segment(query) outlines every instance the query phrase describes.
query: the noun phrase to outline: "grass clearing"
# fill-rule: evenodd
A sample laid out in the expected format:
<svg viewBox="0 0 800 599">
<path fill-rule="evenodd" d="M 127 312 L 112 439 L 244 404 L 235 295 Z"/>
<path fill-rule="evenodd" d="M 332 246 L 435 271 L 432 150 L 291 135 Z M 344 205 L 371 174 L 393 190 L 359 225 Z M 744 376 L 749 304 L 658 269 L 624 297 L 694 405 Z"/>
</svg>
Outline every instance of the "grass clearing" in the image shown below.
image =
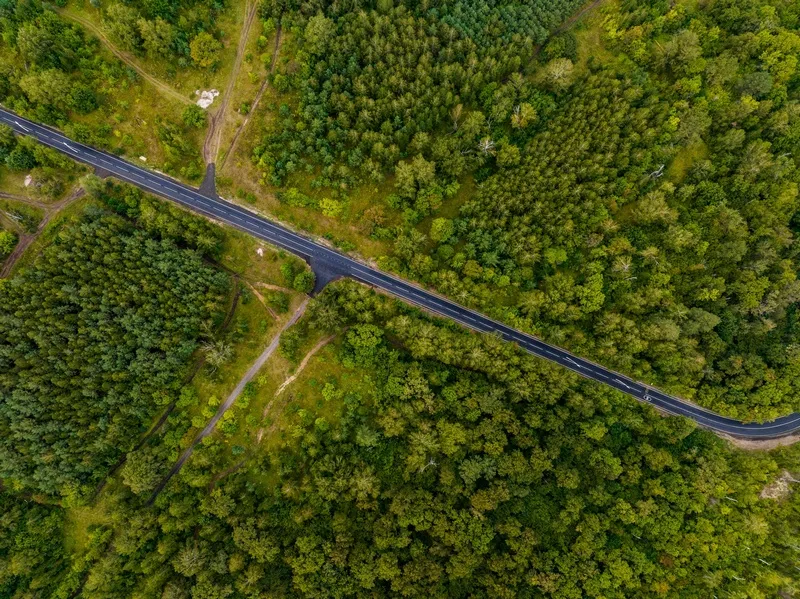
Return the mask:
<svg viewBox="0 0 800 599">
<path fill-rule="evenodd" d="M 48 205 L 57 203 L 68 196 L 73 190 L 76 183 L 88 170 L 83 164 L 72 162 L 72 168 L 68 171 L 59 168 L 55 173 L 62 186 L 61 192 L 55 195 L 51 195 L 40 191 L 36 188 L 36 182 L 32 181 L 29 186 L 25 186 L 25 181 L 28 176 L 36 173 L 36 168 L 32 171 L 22 171 L 12 170 L 0 164 L 0 192 L 17 196 L 24 198 L 33 202 Z"/>
<path fill-rule="evenodd" d="M 181 116 L 185 106 L 173 99 L 164 97 L 158 90 L 144 80 L 138 79 L 134 82 L 126 80 L 108 84 L 103 90 L 109 100 L 97 110 L 87 115 L 72 115 L 72 121 L 95 127 L 110 125 L 112 130 L 107 143 L 111 151 L 136 163 L 152 167 L 195 182 L 198 177 L 181 170 L 193 161 L 199 161 L 202 141 L 202 130 L 186 128 L 184 136 L 194 150 L 177 160 L 169 156 L 159 138 L 158 123 L 182 123 Z"/>
<path fill-rule="evenodd" d="M 217 412 L 221 403 L 225 401 L 251 366 L 278 334 L 284 325 L 298 309 L 304 298 L 301 294 L 294 294 L 288 311 L 277 319 L 264 320 L 263 316 L 266 312 L 253 295 L 247 303 L 241 302 L 236 310 L 230 331 L 239 338 L 234 344 L 234 358 L 215 373 L 204 367 L 191 384 L 200 396 L 197 404 L 189 409 L 193 427 L 183 436 L 182 447 L 189 447 L 200 431 Z M 257 421 L 250 417 L 252 390 L 258 386 L 254 380 L 253 387 L 247 386 L 221 418 L 214 432 L 216 439 L 229 449 L 242 444 L 247 428 L 255 425 Z M 242 323 L 246 323 L 247 330 L 242 329 Z M 254 309 L 252 305 L 260 306 L 261 310 Z"/>
<path fill-rule="evenodd" d="M 576 78 L 581 76 L 588 72 L 588 63 L 590 59 L 608 63 L 615 60 L 614 55 L 605 47 L 604 36 L 604 22 L 608 13 L 618 8 L 618 0 L 604 0 L 595 8 L 588 11 L 576 21 L 571 30 L 576 37 L 578 58 L 575 65 L 575 74 Z"/>
<path fill-rule="evenodd" d="M 301 442 L 299 422 L 319 426 L 333 426 L 337 424 L 345 401 L 355 401 L 365 405 L 374 403 L 375 386 L 367 370 L 356 367 L 346 367 L 339 358 L 342 336 L 341 331 L 333 340 L 318 351 L 293 383 L 278 397 L 274 399 L 274 392 L 291 371 L 286 360 L 279 356 L 274 356 L 262 371 L 261 378 L 264 382 L 253 404 L 251 417 L 259 417 L 265 434 L 259 444 L 256 432 L 251 431 L 249 437 L 245 440 L 254 451 L 269 453 L 279 450 L 284 444 Z M 277 481 L 275 470 L 248 469 L 247 476 L 254 485 L 265 487 L 273 486 Z M 309 349 L 315 345 L 323 335 L 308 340 Z M 260 419 L 264 408 L 272 401 L 266 418 Z"/>
<path fill-rule="evenodd" d="M 113 522 L 109 514 L 114 511 L 109 504 L 109 498 L 112 494 L 102 494 L 94 504 L 81 506 L 74 506 L 65 508 L 65 519 L 63 531 L 64 544 L 66 552 L 73 555 L 80 555 L 86 547 L 89 537 L 89 529 L 97 525 L 111 526 Z"/>
<path fill-rule="evenodd" d="M 4 166 L 0 166 L 0 190 L 7 193 L 27 197 L 29 197 L 29 190 L 25 187 L 24 182 L 27 174 L 26 172 L 14 171 Z"/>
<path fill-rule="evenodd" d="M 252 284 L 263 283 L 284 287 L 290 286 L 284 278 L 280 271 L 281 264 L 286 261 L 291 262 L 297 271 L 301 268 L 307 268 L 301 259 L 243 232 L 227 226 L 223 226 L 225 233 L 225 245 L 224 253 L 220 259 L 220 264 L 225 268 L 236 273 Z"/>
</svg>

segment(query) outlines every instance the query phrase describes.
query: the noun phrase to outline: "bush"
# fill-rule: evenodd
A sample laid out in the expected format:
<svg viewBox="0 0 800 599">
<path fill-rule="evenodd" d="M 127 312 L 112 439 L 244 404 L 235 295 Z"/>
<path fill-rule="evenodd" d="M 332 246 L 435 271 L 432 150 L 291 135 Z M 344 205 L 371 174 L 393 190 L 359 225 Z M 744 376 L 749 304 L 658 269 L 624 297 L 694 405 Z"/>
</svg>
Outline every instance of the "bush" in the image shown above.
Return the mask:
<svg viewBox="0 0 800 599">
<path fill-rule="evenodd" d="M 296 328 L 292 328 L 281 335 L 279 342 L 279 351 L 282 356 L 288 360 L 293 362 L 297 360 L 297 355 L 301 342 L 301 337 Z"/>
<path fill-rule="evenodd" d="M 4 230 L 0 231 L 0 257 L 4 257 L 10 254 L 13 250 L 16 245 L 17 241 L 17 237 L 14 233 Z"/>
<path fill-rule="evenodd" d="M 197 128 L 201 128 L 205 126 L 207 121 L 207 114 L 201 107 L 196 104 L 191 104 L 185 108 L 182 114 L 182 119 L 185 125 Z"/>
<path fill-rule="evenodd" d="M 313 290 L 316 280 L 315 274 L 312 271 L 308 270 L 297 274 L 293 282 L 293 288 L 297 291 L 304 293 L 309 293 Z"/>
</svg>

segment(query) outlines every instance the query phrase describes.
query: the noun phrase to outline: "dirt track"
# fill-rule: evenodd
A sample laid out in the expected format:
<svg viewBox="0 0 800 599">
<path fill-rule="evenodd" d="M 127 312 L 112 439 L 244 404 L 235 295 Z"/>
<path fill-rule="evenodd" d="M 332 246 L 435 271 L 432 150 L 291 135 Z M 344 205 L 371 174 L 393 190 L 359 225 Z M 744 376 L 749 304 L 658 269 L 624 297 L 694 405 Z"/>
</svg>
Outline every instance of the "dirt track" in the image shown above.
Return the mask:
<svg viewBox="0 0 800 599">
<path fill-rule="evenodd" d="M 58 11 L 61 16 L 74 21 L 89 29 L 115 56 L 132 68 L 143 78 L 152 84 L 163 93 L 181 102 L 189 104 L 193 101 L 173 88 L 151 75 L 141 67 L 132 55 L 117 48 L 99 28 L 90 21 L 78 16 L 61 11 Z"/>
<path fill-rule="evenodd" d="M 240 380 L 235 388 L 204 428 L 196 437 L 192 443 L 183 453 L 169 472 L 155 489 L 148 503 L 151 504 L 173 476 L 179 471 L 192 454 L 194 449 L 202 440 L 213 432 L 217 424 L 224 414 L 228 410 L 243 391 L 247 383 L 251 381 L 278 347 L 282 333 L 298 321 L 305 311 L 309 301 L 308 297 L 300 305 L 289 320 L 285 323 L 274 337 L 268 346 L 250 367 Z"/>
<path fill-rule="evenodd" d="M 254 113 L 264 93 L 269 85 L 269 80 L 266 76 L 245 118 L 245 119 L 238 128 L 234 136 L 230 146 L 223 157 L 220 165 L 220 169 L 224 166 L 228 158 L 233 154 L 241 134 L 249 122 L 250 118 Z M 280 48 L 282 36 L 281 24 L 279 23 L 276 30 L 276 39 L 270 66 L 270 75 L 274 72 L 275 67 Z"/>
<path fill-rule="evenodd" d="M 226 87 L 222 95 L 222 101 L 218 108 L 209 120 L 209 125 L 203 145 L 203 156 L 206 164 L 215 163 L 221 141 L 221 135 L 225 124 L 228 105 L 236 83 L 243 59 L 251 26 L 257 14 L 258 3 L 253 2 L 247 11 L 244 24 L 242 28 L 236 54 L 234 65 Z"/>
<path fill-rule="evenodd" d="M 86 192 L 81 188 L 76 188 L 70 195 L 56 203 L 48 205 L 41 202 L 10 194 L 0 193 L 0 197 L 11 199 L 29 204 L 45 210 L 45 215 L 34 233 L 27 234 L 20 230 L 18 243 L 12 252 L 3 263 L 0 272 L 0 278 L 7 278 L 10 274 L 15 264 L 19 260 L 26 250 L 42 232 L 49 222 L 62 208 L 83 196 Z"/>
</svg>

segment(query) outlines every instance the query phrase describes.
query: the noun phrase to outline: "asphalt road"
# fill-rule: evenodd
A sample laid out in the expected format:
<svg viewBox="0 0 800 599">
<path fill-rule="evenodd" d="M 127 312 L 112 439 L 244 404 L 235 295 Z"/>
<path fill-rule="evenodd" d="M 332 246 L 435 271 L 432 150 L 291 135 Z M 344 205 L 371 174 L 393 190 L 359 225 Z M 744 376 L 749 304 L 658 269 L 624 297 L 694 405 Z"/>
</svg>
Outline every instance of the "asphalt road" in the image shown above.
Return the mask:
<svg viewBox="0 0 800 599">
<path fill-rule="evenodd" d="M 497 333 L 532 354 L 556 363 L 582 376 L 605 384 L 670 414 L 689 417 L 703 427 L 741 438 L 762 439 L 782 437 L 800 430 L 800 413 L 791 414 L 767 423 L 745 423 L 718 415 L 553 346 L 406 281 L 371 267 L 307 238 L 234 204 L 201 194 L 195 189 L 178 182 L 167 176 L 131 163 L 113 155 L 70 140 L 54 130 L 22 118 L 0 108 L 0 121 L 12 127 L 17 133 L 34 137 L 43 144 L 56 149 L 81 162 L 112 173 L 115 177 L 214 219 L 219 220 L 308 260 L 316 270 L 352 278 L 381 289 L 399 298 L 450 319 L 476 331 Z"/>
</svg>

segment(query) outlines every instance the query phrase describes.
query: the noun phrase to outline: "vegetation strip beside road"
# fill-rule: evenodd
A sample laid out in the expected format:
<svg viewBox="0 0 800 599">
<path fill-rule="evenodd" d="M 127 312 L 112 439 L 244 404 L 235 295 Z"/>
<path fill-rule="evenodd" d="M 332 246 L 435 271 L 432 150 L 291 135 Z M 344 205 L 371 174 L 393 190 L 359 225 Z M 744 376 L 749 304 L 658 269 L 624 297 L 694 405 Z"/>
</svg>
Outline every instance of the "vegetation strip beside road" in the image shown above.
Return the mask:
<svg viewBox="0 0 800 599">
<path fill-rule="evenodd" d="M 384 271 L 374 268 L 250 211 L 224 201 L 208 197 L 189 187 L 159 173 L 147 170 L 120 158 L 68 139 L 58 132 L 4 110 L 0 110 L 0 119 L 19 133 L 29 135 L 79 161 L 104 168 L 122 180 L 176 202 L 207 217 L 219 220 L 306 259 L 324 270 L 323 274 L 350 277 L 366 284 L 384 289 L 405 301 L 435 312 L 478 332 L 498 334 L 532 354 L 551 361 L 580 375 L 606 385 L 676 416 L 685 416 L 712 430 L 747 438 L 776 438 L 793 433 L 800 428 L 800 414 L 793 413 L 766 423 L 746 423 L 700 407 L 579 356 L 456 303 L 439 294 Z"/>
<path fill-rule="evenodd" d="M 233 67 L 225 89 L 222 93 L 222 99 L 216 111 L 209 117 L 209 124 L 203 147 L 203 154 L 206 165 L 216 162 L 229 104 L 242 63 L 251 26 L 257 15 L 258 9 L 258 3 L 254 1 L 245 12 L 245 21 L 242 28 Z"/>
<path fill-rule="evenodd" d="M 223 156 L 220 167 L 224 167 L 228 159 L 234 152 L 239 139 L 242 133 L 249 122 L 251 117 L 255 112 L 263 95 L 270 84 L 269 77 L 265 77 L 248 113 L 245 117 L 244 121 L 238 127 L 231 142 L 230 146 Z M 278 22 L 275 34 L 275 43 L 271 61 L 269 74 L 273 75 L 280 48 L 282 32 L 280 21 Z"/>
</svg>

